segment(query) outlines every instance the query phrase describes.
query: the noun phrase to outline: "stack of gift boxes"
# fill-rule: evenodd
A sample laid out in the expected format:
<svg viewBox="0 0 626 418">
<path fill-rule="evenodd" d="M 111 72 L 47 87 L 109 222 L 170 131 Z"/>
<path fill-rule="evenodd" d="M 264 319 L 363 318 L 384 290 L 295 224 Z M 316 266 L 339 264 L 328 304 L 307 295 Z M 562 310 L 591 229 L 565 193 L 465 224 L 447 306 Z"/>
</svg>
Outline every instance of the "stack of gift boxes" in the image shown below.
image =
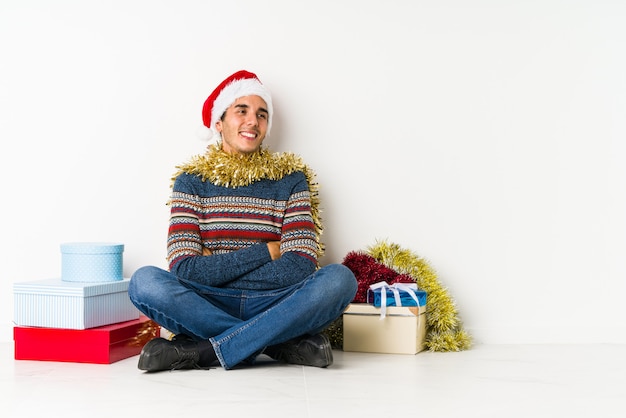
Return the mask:
<svg viewBox="0 0 626 418">
<path fill-rule="evenodd" d="M 61 245 L 61 278 L 14 283 L 14 327 L 15 359 L 109 364 L 139 354 L 145 344 L 160 334 L 160 326 L 139 313 L 128 297 L 129 278 L 123 278 L 123 244 L 113 243 L 70 243 Z"/>
<path fill-rule="evenodd" d="M 367 292 L 367 303 L 353 303 L 349 304 L 343 315 L 343 351 L 401 354 L 416 354 L 423 350 L 426 331 L 426 292 L 417 288 L 416 284 L 396 283 L 390 285 L 385 282 L 380 282 L 370 286 Z"/>
</svg>

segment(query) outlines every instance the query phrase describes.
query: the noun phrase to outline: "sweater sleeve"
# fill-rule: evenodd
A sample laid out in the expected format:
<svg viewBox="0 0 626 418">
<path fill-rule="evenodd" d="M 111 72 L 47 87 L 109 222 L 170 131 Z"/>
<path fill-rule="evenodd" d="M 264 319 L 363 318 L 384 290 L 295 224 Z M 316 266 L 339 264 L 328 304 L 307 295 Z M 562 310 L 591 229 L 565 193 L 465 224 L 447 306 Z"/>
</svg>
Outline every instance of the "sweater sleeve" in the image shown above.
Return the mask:
<svg viewBox="0 0 626 418">
<path fill-rule="evenodd" d="M 170 266 L 170 271 L 178 277 L 191 281 L 210 286 L 219 287 L 230 285 L 232 287 L 235 280 L 259 268 L 272 260 L 265 243 L 259 243 L 244 249 L 221 254 L 217 254 L 209 256 L 202 256 L 201 252 L 197 254 L 185 256 Z"/>
<path fill-rule="evenodd" d="M 226 284 L 225 287 L 230 287 L 244 289 L 270 290 L 285 287 L 299 283 L 315 271 L 317 267 L 310 259 L 294 252 L 287 252 L 278 259 L 263 265 Z"/>
</svg>

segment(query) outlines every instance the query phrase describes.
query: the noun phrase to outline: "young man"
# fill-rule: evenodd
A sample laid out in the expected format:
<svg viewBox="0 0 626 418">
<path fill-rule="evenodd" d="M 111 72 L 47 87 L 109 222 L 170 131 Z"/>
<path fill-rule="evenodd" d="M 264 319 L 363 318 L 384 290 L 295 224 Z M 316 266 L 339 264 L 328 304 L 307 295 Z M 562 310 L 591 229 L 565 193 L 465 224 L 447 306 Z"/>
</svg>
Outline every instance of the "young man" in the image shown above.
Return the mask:
<svg viewBox="0 0 626 418">
<path fill-rule="evenodd" d="M 217 364 L 229 370 L 243 362 L 252 363 L 261 352 L 277 360 L 308 366 L 328 367 L 333 361 L 330 343 L 322 331 L 341 314 L 356 293 L 357 283 L 353 273 L 340 263 L 319 267 L 318 258 L 323 252 L 318 194 L 313 172 L 296 155 L 288 153 L 271 153 L 261 145 L 271 129 L 273 112 L 271 95 L 255 74 L 241 70 L 225 79 L 209 96 L 203 107 L 203 121 L 209 132 L 218 137 L 217 144 L 210 145 L 206 153 L 193 158 L 176 172 L 170 203 L 171 212 L 167 244 L 168 271 L 152 266 L 141 267 L 131 278 L 128 295 L 139 310 L 175 335 L 172 340 L 157 338 L 145 345 L 139 359 L 138 368 L 149 372 L 187 368 L 208 368 Z"/>
</svg>

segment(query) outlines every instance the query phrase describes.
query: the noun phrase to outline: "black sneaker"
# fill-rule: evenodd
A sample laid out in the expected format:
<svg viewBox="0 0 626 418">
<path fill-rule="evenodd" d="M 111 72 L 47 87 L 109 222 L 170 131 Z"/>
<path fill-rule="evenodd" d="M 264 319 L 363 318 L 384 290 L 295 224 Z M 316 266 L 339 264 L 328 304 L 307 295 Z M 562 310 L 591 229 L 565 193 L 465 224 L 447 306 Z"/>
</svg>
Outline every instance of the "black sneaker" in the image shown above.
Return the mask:
<svg viewBox="0 0 626 418">
<path fill-rule="evenodd" d="M 333 357 L 331 344 L 328 338 L 325 334 L 317 334 L 310 336 L 304 337 L 274 346 L 272 352 L 271 357 L 277 360 L 284 361 L 291 364 L 294 364 L 324 368 L 333 364 Z"/>
<path fill-rule="evenodd" d="M 191 369 L 207 369 L 199 365 L 200 355 L 198 348 L 198 344 L 192 340 L 172 341 L 162 338 L 156 338 L 149 341 L 143 348 L 141 352 L 138 364 L 138 369 L 151 372 L 166 370 Z"/>
</svg>

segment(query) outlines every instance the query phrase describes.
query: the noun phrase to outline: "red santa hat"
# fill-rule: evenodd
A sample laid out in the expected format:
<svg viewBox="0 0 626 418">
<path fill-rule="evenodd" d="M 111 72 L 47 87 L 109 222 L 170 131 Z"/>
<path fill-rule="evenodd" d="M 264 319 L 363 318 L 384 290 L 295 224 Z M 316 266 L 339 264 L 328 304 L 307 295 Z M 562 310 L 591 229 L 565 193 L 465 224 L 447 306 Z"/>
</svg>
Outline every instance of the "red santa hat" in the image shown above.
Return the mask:
<svg viewBox="0 0 626 418">
<path fill-rule="evenodd" d="M 205 140 L 209 140 L 215 137 L 220 138 L 220 134 L 215 127 L 215 123 L 221 118 L 224 113 L 238 98 L 246 96 L 255 95 L 260 97 L 265 101 L 269 115 L 266 136 L 269 136 L 272 124 L 273 109 L 271 97 L 270 93 L 255 74 L 244 70 L 241 70 L 228 77 L 218 85 L 205 101 L 202 112 L 202 116 L 204 125 L 199 135 Z"/>
</svg>

